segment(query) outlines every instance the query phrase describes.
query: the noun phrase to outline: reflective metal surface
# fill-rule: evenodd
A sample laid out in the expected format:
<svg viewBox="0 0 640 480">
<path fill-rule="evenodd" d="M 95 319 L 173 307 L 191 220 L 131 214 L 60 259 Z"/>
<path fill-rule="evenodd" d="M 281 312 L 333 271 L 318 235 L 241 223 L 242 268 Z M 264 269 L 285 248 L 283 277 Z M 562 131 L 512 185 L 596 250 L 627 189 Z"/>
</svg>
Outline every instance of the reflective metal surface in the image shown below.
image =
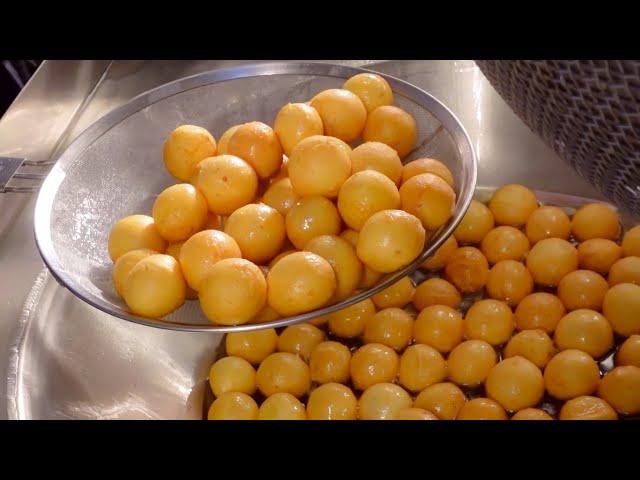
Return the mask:
<svg viewBox="0 0 640 480">
<path fill-rule="evenodd" d="M 79 116 L 81 108 L 99 83 L 108 65 L 109 61 L 46 61 L 40 67 L 5 114 L 0 120 L 0 156 L 27 158 L 34 161 L 47 161 L 56 150 L 57 146 L 66 139 L 70 127 Z M 0 193 L 0 375 L 6 379 L 8 350 L 26 297 L 43 265 L 36 248 L 33 233 L 33 212 L 36 195 L 20 193 Z M 6 418 L 6 384 L 3 380 L 0 384 L 0 418 Z"/>
<path fill-rule="evenodd" d="M 324 63 L 267 63 L 208 72 L 177 80 L 140 95 L 92 125 L 62 154 L 43 184 L 37 201 L 34 220 L 37 245 L 53 276 L 80 298 L 96 308 L 119 318 L 144 325 L 183 331 L 247 331 L 294 324 L 334 312 L 366 299 L 411 273 L 446 240 L 461 220 L 472 198 L 477 172 L 477 160 L 469 138 L 461 124 L 446 106 L 426 92 L 402 80 L 383 74 L 395 94 L 395 104 L 409 112 L 416 121 L 418 134 L 416 148 L 403 161 L 409 161 L 422 157 L 435 157 L 446 164 L 454 175 L 457 197 L 451 219 L 429 238 L 421 255 L 404 268 L 394 272 L 374 287 L 335 304 L 299 315 L 269 322 L 229 326 L 211 325 L 192 301 L 163 319 L 145 318 L 132 314 L 114 290 L 111 278 L 112 265 L 106 246 L 111 226 L 119 219 L 131 214 L 148 212 L 156 194 L 174 182 L 160 164 L 162 141 L 174 127 L 182 123 L 201 125 L 218 136 L 231 126 L 252 119 L 272 123 L 279 109 L 288 102 L 304 102 L 323 89 L 340 87 L 346 79 L 365 70 Z"/>
<path fill-rule="evenodd" d="M 36 281 L 19 322 L 19 331 L 11 348 L 8 378 L 8 418 L 43 419 L 201 419 L 208 371 L 222 337 L 214 334 L 180 333 L 122 322 L 87 305 L 59 286 L 47 272 L 43 271 Z"/>
<path fill-rule="evenodd" d="M 82 131 L 109 111 L 144 91 L 178 78 L 217 68 L 249 63 L 245 61 L 135 61 L 89 62 L 46 61 L 0 122 L 0 155 L 46 160 L 56 151 L 61 151 Z M 517 181 L 534 188 L 602 199 L 600 195 L 574 172 L 520 121 L 490 85 L 472 61 L 365 61 L 341 62 L 354 66 L 363 66 L 404 79 L 431 93 L 449 106 L 465 127 L 475 147 L 479 159 L 478 184 L 497 185 Z M 14 343 L 23 305 L 43 265 L 33 239 L 33 211 L 35 196 L 22 194 L 1 194 L 0 199 L 0 336 L 0 374 L 6 379 L 10 343 Z M 57 418 L 43 415 L 46 403 L 58 403 L 54 397 L 46 398 L 35 385 L 39 378 L 56 377 L 56 361 L 31 363 L 27 377 L 31 383 L 23 383 L 22 395 L 31 403 L 43 405 L 23 412 L 22 418 Z M 98 392 L 102 381 L 99 371 L 115 375 L 102 365 L 96 370 L 83 389 L 66 392 L 66 399 L 86 399 L 86 391 Z M 65 356 L 54 335 L 44 339 L 50 329 L 32 329 L 34 350 L 46 342 L 54 356 Z M 50 324 L 62 321 L 91 323 L 101 312 L 91 308 L 82 309 L 82 317 L 71 316 L 77 309 L 68 306 L 65 318 L 47 317 Z M 158 330 L 113 320 L 114 328 L 130 328 L 140 335 L 140 342 Z M 53 297 L 64 296 L 69 303 L 82 303 L 50 279 Z M 0 382 L 0 418 L 6 418 L 6 382 Z M 68 364 L 64 374 L 73 378 L 79 375 L 83 365 Z M 134 371 L 138 366 L 135 360 L 124 371 Z M 109 358 L 111 346 L 104 346 L 104 357 Z M 106 404 L 106 400 L 93 397 L 92 402 Z M 176 337 L 190 334 L 172 333 Z M 39 358 L 47 357 L 31 352 Z"/>
</svg>

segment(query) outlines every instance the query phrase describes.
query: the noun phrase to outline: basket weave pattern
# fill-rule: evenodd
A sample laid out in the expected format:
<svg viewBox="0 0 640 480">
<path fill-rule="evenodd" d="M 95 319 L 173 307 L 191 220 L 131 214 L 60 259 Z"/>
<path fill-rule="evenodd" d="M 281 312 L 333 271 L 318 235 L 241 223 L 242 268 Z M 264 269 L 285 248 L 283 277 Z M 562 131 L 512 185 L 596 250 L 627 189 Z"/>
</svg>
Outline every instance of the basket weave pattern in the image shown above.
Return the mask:
<svg viewBox="0 0 640 480">
<path fill-rule="evenodd" d="M 640 61 L 627 60 L 617 61 L 572 61 L 568 60 L 530 61 L 521 60 L 513 61 L 486 60 L 477 62 L 482 72 L 519 117 L 582 176 L 614 203 L 635 215 L 640 215 Z"/>
</svg>

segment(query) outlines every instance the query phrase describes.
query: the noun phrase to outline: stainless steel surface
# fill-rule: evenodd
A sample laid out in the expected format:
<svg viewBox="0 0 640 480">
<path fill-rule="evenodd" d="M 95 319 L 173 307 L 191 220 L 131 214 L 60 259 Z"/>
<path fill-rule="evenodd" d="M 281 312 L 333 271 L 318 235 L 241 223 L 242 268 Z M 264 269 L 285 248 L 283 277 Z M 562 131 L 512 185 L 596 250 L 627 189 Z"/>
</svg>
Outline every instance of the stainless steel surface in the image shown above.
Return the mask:
<svg viewBox="0 0 640 480">
<path fill-rule="evenodd" d="M 45 173 L 35 172 L 26 172 L 23 167 L 47 167 L 51 165 L 49 162 L 43 162 L 31 161 L 20 158 L 4 157 L 0 156 L 0 193 L 33 193 L 38 191 L 40 186 L 40 182 L 46 177 Z M 37 182 L 31 182 L 27 185 L 14 185 L 20 180 L 37 180 Z"/>
<path fill-rule="evenodd" d="M 0 157 L 0 193 L 4 192 L 7 184 L 9 183 L 23 163 L 24 159 L 11 157 Z"/>
<path fill-rule="evenodd" d="M 449 166 L 454 175 L 457 197 L 451 219 L 426 241 L 422 254 L 409 265 L 390 274 L 376 286 L 335 304 L 299 315 L 268 322 L 231 326 L 211 325 L 194 302 L 188 302 L 170 315 L 161 319 L 145 318 L 132 314 L 113 288 L 111 277 L 112 264 L 106 246 L 110 228 L 118 219 L 131 214 L 148 212 L 155 196 L 174 181 L 161 166 L 161 146 L 168 133 L 181 123 L 198 124 L 219 135 L 231 126 L 252 119 L 271 123 L 282 105 L 290 101 L 304 102 L 323 89 L 340 87 L 346 79 L 364 71 L 353 67 L 322 63 L 267 63 L 213 71 L 187 77 L 146 92 L 105 116 L 82 133 L 59 158 L 41 188 L 35 211 L 35 231 L 37 244 L 43 258 L 54 277 L 81 299 L 93 306 L 116 317 L 144 325 L 183 331 L 232 332 L 283 326 L 310 320 L 350 306 L 371 296 L 411 273 L 446 240 L 461 220 L 472 198 L 477 172 L 477 161 L 469 138 L 461 124 L 443 104 L 426 92 L 406 82 L 383 73 L 395 94 L 395 104 L 407 110 L 415 118 L 418 132 L 417 147 L 403 160 L 407 161 L 426 156 L 438 158 Z"/>
<path fill-rule="evenodd" d="M 18 97 L 0 120 L 0 156 L 27 158 L 33 161 L 45 161 L 49 159 L 72 125 L 82 105 L 97 85 L 109 63 L 102 61 L 45 61 L 22 91 Z M 6 378 L 8 350 L 26 297 L 43 265 L 36 248 L 33 236 L 33 212 L 36 195 L 19 193 L 0 193 L 0 306 L 0 370 L 0 375 Z M 3 380 L 0 384 L 0 418 L 6 418 L 6 384 Z"/>
<path fill-rule="evenodd" d="M 37 161 L 50 159 L 54 151 L 63 149 L 83 130 L 106 113 L 146 90 L 181 77 L 217 68 L 247 63 L 243 61 L 134 61 L 90 62 L 46 61 L 0 121 L 0 155 L 28 158 Z M 593 188 L 579 177 L 519 120 L 486 80 L 472 61 L 351 61 L 348 65 L 363 66 L 402 78 L 430 92 L 451 108 L 465 127 L 475 147 L 479 159 L 478 184 L 497 185 L 510 182 L 519 182 L 539 189 L 597 198 L 602 198 Z M 1 194 L 0 199 L 0 310 L 0 351 L 8 352 L 27 296 L 43 266 L 33 240 L 33 211 L 35 196 L 24 194 Z M 31 371 L 34 377 L 45 378 L 52 373 L 52 364 L 33 364 Z M 6 383 L 0 381 L 0 417 L 5 418 Z M 141 335 L 141 342 L 155 330 L 121 322 Z M 53 296 L 66 295 L 69 302 L 81 302 L 56 284 Z M 90 322 L 101 313 L 95 309 L 87 309 L 80 321 Z M 6 377 L 8 353 L 0 359 L 0 374 Z M 49 339 L 54 355 L 65 355 Z M 78 371 L 71 368 L 65 375 L 76 376 Z M 50 317 L 52 322 L 63 320 Z M 96 375 L 94 382 L 101 381 Z M 177 336 L 189 334 L 172 333 Z"/>
<path fill-rule="evenodd" d="M 209 366 L 213 362 L 221 336 L 213 334 L 180 333 L 121 322 L 79 301 L 69 291 L 61 289 L 45 269 L 39 276 L 25 305 L 15 343 L 12 347 L 8 380 L 8 418 L 37 419 L 201 419 Z"/>
<path fill-rule="evenodd" d="M 19 329 L 12 347 L 8 377 L 8 412 L 10 418 L 21 419 L 125 419 L 205 419 L 209 367 L 222 353 L 222 335 L 213 333 L 172 332 L 118 321 L 80 301 L 54 281 L 45 269 L 36 281 L 19 322 Z M 555 193 L 536 191 L 540 203 L 561 206 L 570 216 L 580 206 L 592 199 Z M 474 198 L 487 202 L 495 187 L 478 187 Z M 613 367 L 613 351 L 599 362 L 603 372 Z M 544 407 L 551 412 L 556 412 L 559 406 L 557 402 L 546 401 Z M 430 272 L 416 271 L 412 277 L 421 282 Z"/>
</svg>

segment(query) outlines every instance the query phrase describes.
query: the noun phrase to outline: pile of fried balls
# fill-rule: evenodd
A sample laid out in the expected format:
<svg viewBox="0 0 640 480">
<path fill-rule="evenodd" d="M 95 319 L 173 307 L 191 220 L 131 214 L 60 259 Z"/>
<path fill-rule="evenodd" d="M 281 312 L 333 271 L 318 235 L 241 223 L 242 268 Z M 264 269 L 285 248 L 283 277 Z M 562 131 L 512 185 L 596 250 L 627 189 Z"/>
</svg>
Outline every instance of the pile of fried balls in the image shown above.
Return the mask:
<svg viewBox="0 0 640 480">
<path fill-rule="evenodd" d="M 422 266 L 428 277 L 417 286 L 408 276 L 369 299 L 308 323 L 225 335 L 225 356 L 213 363 L 208 380 L 215 398 L 208 410 L 208 419 L 314 419 L 487 420 L 618 419 L 640 414 L 640 226 L 623 232 L 615 209 L 604 203 L 585 204 L 570 216 L 562 206 L 540 205 L 534 193 L 523 185 L 509 184 L 497 189 L 486 205 L 474 200 L 452 236 Z M 432 233 L 450 219 L 456 200 L 454 177 L 445 164 L 429 157 L 401 163 L 416 147 L 417 129 L 411 114 L 393 105 L 393 92 L 379 75 L 364 73 L 348 79 L 341 89 L 323 90 L 307 103 L 288 103 L 277 113 L 273 128 L 258 121 L 230 127 L 217 142 L 206 129 L 185 124 L 172 131 L 164 145 L 164 166 L 179 182 L 157 195 L 151 215 L 131 215 L 114 224 L 108 241 L 115 289 L 135 315 L 164 317 L 189 299 L 198 300 L 206 317 L 214 324 L 231 325 L 265 322 L 311 311 L 347 298 L 378 283 L 383 277 L 415 261 Z M 602 363 L 613 354 L 613 366 Z"/>
</svg>

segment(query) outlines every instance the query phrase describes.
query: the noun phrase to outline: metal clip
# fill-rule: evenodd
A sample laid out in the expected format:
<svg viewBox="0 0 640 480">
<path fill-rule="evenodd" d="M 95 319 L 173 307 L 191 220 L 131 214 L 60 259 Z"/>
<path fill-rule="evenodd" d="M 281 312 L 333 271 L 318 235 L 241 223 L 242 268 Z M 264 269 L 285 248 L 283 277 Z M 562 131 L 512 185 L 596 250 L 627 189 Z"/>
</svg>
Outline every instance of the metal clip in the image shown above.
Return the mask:
<svg viewBox="0 0 640 480">
<path fill-rule="evenodd" d="M 49 167 L 55 163 L 52 161 L 32 161 L 21 158 L 3 157 L 0 156 L 0 193 L 29 193 L 38 192 L 40 181 L 45 178 L 46 174 L 34 172 L 19 172 L 23 167 L 40 168 Z M 16 185 L 16 180 L 38 180 L 37 184 L 33 185 Z M 13 183 L 13 185 L 8 184 Z"/>
</svg>

